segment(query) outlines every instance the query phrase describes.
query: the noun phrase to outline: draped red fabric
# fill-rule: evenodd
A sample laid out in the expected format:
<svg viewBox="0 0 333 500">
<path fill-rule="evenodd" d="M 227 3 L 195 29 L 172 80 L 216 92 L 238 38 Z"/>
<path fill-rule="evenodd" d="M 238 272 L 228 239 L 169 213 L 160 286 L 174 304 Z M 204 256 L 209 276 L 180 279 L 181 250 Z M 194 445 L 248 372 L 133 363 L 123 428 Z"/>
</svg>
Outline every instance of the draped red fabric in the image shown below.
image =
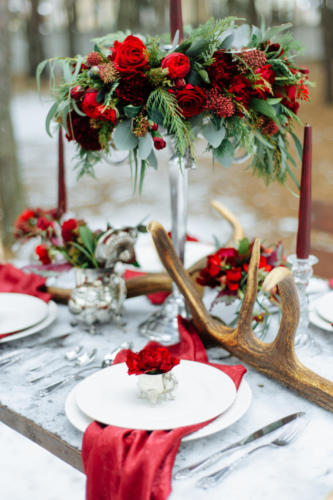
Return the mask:
<svg viewBox="0 0 333 500">
<path fill-rule="evenodd" d="M 86 500 L 166 500 L 171 491 L 171 482 L 172 470 L 181 439 L 188 434 L 205 426 L 208 422 L 165 431 L 148 431 L 128 429 L 111 426 L 105 426 L 93 421 L 86 431 L 83 438 L 82 453 L 82 459 L 85 472 L 87 476 L 86 493 Z M 191 322 L 179 317 L 178 322 L 181 342 L 169 348 L 172 353 L 182 359 L 194 360 L 208 364 L 207 354 L 204 347 Z M 246 369 L 241 365 L 230 366 L 217 364 L 211 364 L 230 376 L 238 389 Z M 122 362 L 126 359 L 127 351 L 121 351 L 114 362 Z"/>
</svg>

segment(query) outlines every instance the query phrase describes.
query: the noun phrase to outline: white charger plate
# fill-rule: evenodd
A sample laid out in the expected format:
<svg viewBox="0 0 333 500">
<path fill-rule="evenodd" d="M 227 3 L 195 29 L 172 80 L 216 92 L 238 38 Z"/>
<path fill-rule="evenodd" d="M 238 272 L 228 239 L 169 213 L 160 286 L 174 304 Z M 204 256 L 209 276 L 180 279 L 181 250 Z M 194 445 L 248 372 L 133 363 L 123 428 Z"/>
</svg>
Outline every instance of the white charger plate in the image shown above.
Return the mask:
<svg viewBox="0 0 333 500">
<path fill-rule="evenodd" d="M 317 299 L 313 305 L 313 308 L 318 315 L 323 319 L 332 324 L 333 320 L 333 291 L 330 292 Z"/>
<path fill-rule="evenodd" d="M 47 308 L 47 316 L 38 324 L 19 332 L 0 339 L 0 344 L 9 342 L 17 340 L 40 332 L 44 329 L 49 326 L 55 321 L 57 314 L 57 306 L 54 301 L 50 301 L 50 302 L 46 304 Z"/>
<path fill-rule="evenodd" d="M 153 430 L 170 429 L 200 423 L 215 417 L 228 409 L 234 401 L 236 396 L 236 390 L 232 379 L 220 370 L 209 365 L 192 361 L 183 360 L 173 368 L 173 372 L 179 383 L 176 392 L 175 399 L 163 401 L 153 407 L 147 400 L 138 398 L 137 380 L 135 375 L 129 376 L 127 367 L 125 363 L 117 364 L 99 371 L 90 376 L 78 384 L 75 392 L 77 404 L 82 412 L 92 419 L 105 424 L 134 429 Z"/>
<path fill-rule="evenodd" d="M 319 300 L 320 302 L 320 299 L 318 299 L 310 303 L 309 314 L 309 321 L 315 326 L 321 329 L 329 332 L 333 332 L 333 327 L 330 322 L 323 319 L 317 314 L 316 309 L 316 305 Z"/>
<path fill-rule="evenodd" d="M 0 293 L 0 335 L 16 332 L 33 326 L 42 321 L 47 315 L 48 311 L 47 304 L 42 300 L 36 297 L 30 295 L 17 293 Z"/>
<path fill-rule="evenodd" d="M 240 419 L 245 414 L 249 407 L 252 399 L 252 392 L 247 381 L 243 378 L 239 388 L 234 402 L 231 407 L 206 426 L 184 437 L 182 440 L 184 442 L 208 436 L 227 428 Z M 71 424 L 78 430 L 84 433 L 88 426 L 93 420 L 82 412 L 76 402 L 76 393 L 77 387 L 76 385 L 68 395 L 65 404 L 65 414 Z"/>
</svg>

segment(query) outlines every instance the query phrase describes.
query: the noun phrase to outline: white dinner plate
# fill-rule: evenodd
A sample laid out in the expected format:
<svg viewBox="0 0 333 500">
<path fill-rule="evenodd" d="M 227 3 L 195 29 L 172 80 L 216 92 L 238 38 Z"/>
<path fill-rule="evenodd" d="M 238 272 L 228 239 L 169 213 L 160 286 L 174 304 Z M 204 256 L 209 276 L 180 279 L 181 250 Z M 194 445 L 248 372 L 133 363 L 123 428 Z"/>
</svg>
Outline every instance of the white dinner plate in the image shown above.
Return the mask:
<svg viewBox="0 0 333 500">
<path fill-rule="evenodd" d="M 134 429 L 155 430 L 170 429 L 200 423 L 215 417 L 228 409 L 234 401 L 236 396 L 236 390 L 232 379 L 220 370 L 209 365 L 193 361 L 181 360 L 180 364 L 173 368 L 173 373 L 178 381 L 174 399 L 162 401 L 154 407 L 145 399 L 138 398 L 137 380 L 135 375 L 128 375 L 128 369 L 125 363 L 117 364 L 99 371 L 88 377 L 78 384 L 75 394 L 77 403 L 81 411 L 93 419 L 105 424 Z"/>
<path fill-rule="evenodd" d="M 315 326 L 321 329 L 329 332 L 333 332 L 333 328 L 330 322 L 323 319 L 317 314 L 315 306 L 317 301 L 312 302 L 314 303 L 310 303 L 309 316 L 309 321 Z M 319 300 L 321 299 L 316 299 Z"/>
<path fill-rule="evenodd" d="M 135 247 L 137 260 L 140 265 L 140 268 L 146 272 L 159 272 L 163 271 L 163 266 L 160 261 L 152 240 L 143 239 L 138 241 Z M 212 253 L 216 250 L 213 244 L 197 242 L 186 242 L 185 251 L 185 267 L 188 268 L 200 259 Z"/>
<path fill-rule="evenodd" d="M 13 341 L 32 335 L 41 331 L 53 323 L 56 318 L 57 314 L 57 305 L 52 301 L 45 305 L 47 306 L 47 316 L 38 324 L 19 332 L 5 337 L 0 340 L 0 344 Z"/>
<path fill-rule="evenodd" d="M 313 308 L 320 317 L 325 320 L 332 324 L 333 320 L 333 291 L 332 291 L 322 296 L 322 297 L 316 300 L 314 306 L 313 304 Z"/>
<path fill-rule="evenodd" d="M 250 405 L 252 397 L 252 392 L 247 381 L 243 378 L 239 388 L 234 402 L 231 407 L 206 426 L 186 436 L 182 440 L 183 442 L 205 437 L 227 428 L 240 419 L 247 411 Z M 70 423 L 79 431 L 84 432 L 93 420 L 82 412 L 76 402 L 76 394 L 77 386 L 72 389 L 72 390 L 67 397 L 65 405 L 65 413 Z"/>
<path fill-rule="evenodd" d="M 17 293 L 0 293 L 0 335 L 16 332 L 33 326 L 42 321 L 47 315 L 48 311 L 47 304 L 42 300 L 36 297 L 30 295 Z"/>
</svg>

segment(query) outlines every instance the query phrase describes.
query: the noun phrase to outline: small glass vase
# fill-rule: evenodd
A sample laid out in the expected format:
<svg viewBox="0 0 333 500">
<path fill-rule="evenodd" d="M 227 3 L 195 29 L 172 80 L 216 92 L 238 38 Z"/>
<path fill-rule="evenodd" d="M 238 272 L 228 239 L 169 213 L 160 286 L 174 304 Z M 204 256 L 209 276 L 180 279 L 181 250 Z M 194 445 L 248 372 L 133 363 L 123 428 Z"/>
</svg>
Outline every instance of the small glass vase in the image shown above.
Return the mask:
<svg viewBox="0 0 333 500">
<path fill-rule="evenodd" d="M 311 329 L 309 327 L 309 301 L 306 292 L 310 279 L 313 274 L 313 266 L 319 261 L 315 256 L 311 255 L 306 259 L 300 259 L 295 255 L 289 255 L 288 262 L 292 265 L 291 270 L 294 277 L 295 283 L 297 289 L 300 305 L 300 318 L 295 337 L 295 345 L 296 349 L 300 349 L 305 351 L 307 355 L 313 356 L 318 354 L 322 351 L 320 347 L 313 337 Z"/>
<path fill-rule="evenodd" d="M 156 405 L 159 402 L 165 400 L 170 400 L 174 399 L 174 392 L 176 388 L 178 383 L 174 375 L 169 370 L 169 372 L 157 374 L 142 374 L 137 376 L 137 384 L 139 391 L 138 397 L 142 399 L 147 399 L 152 405 Z"/>
<path fill-rule="evenodd" d="M 99 268 L 101 269 L 90 268 L 86 269 L 76 268 L 76 285 L 72 292 L 68 305 L 70 312 L 74 315 L 75 319 L 74 324 L 78 323 L 84 325 L 91 334 L 95 333 L 96 329 L 96 324 L 109 322 L 113 320 L 118 324 L 123 326 L 123 316 L 122 314 L 123 304 L 126 297 L 126 287 L 124 279 L 112 269 Z"/>
</svg>

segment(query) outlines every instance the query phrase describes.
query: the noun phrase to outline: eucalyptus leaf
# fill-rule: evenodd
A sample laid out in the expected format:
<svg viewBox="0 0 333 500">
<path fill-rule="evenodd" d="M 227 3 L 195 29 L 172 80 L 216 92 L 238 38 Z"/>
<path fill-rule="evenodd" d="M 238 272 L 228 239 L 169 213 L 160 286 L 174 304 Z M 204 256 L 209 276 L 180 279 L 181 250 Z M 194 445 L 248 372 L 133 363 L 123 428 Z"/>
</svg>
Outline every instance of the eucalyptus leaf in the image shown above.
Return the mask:
<svg viewBox="0 0 333 500">
<path fill-rule="evenodd" d="M 132 122 L 131 120 L 124 120 L 118 124 L 115 128 L 113 136 L 114 143 L 117 149 L 122 150 L 133 150 L 137 146 L 138 142 L 138 138 L 133 134 L 131 130 Z"/>
<path fill-rule="evenodd" d="M 218 148 L 213 150 L 213 155 L 216 160 L 222 165 L 227 168 L 230 167 L 233 162 L 234 154 L 234 149 L 232 145 L 228 140 L 229 139 L 224 139 L 221 144 Z"/>
<path fill-rule="evenodd" d="M 219 46 L 220 49 L 230 49 L 232 46 L 234 38 L 234 34 L 232 33 L 225 38 L 224 39 Z"/>
<path fill-rule="evenodd" d="M 76 113 L 81 116 L 84 117 L 87 115 L 81 111 L 77 105 L 75 100 L 73 98 L 72 101 L 72 105 Z"/>
<path fill-rule="evenodd" d="M 252 98 L 251 103 L 251 107 L 260 113 L 272 119 L 276 122 L 278 122 L 278 118 L 274 109 L 273 106 L 268 103 L 265 100 L 256 98 Z"/>
<path fill-rule="evenodd" d="M 148 162 L 150 166 L 156 170 L 158 169 L 158 162 L 154 151 L 153 149 L 147 159 Z"/>
<path fill-rule="evenodd" d="M 139 140 L 138 155 L 141 160 L 146 160 L 149 156 L 153 148 L 153 140 L 151 135 L 148 131 L 145 136 L 139 138 Z"/>
<path fill-rule="evenodd" d="M 267 98 L 266 101 L 268 104 L 273 105 L 280 103 L 282 99 L 281 97 L 277 98 Z"/>
<path fill-rule="evenodd" d="M 73 80 L 77 77 L 80 71 L 82 63 L 83 63 L 83 58 L 80 54 L 78 57 L 77 55 L 77 62 L 75 68 L 75 70 L 73 74 Z"/>
<path fill-rule="evenodd" d="M 210 122 L 202 127 L 202 132 L 204 136 L 210 145 L 214 148 L 218 148 L 225 136 L 226 132 L 224 126 L 219 129 L 211 122 Z"/>
<path fill-rule="evenodd" d="M 52 134 L 50 130 L 51 121 L 57 113 L 58 111 L 58 102 L 55 102 L 51 107 L 47 115 L 45 125 L 47 134 L 52 138 Z"/>
<path fill-rule="evenodd" d="M 141 106 L 128 105 L 124 107 L 124 111 L 127 117 L 132 118 L 136 116 L 137 116 L 141 109 Z"/>
<path fill-rule="evenodd" d="M 187 76 L 187 81 L 194 86 L 202 85 L 203 81 L 203 80 L 197 71 L 191 69 L 188 75 Z"/>
<path fill-rule="evenodd" d="M 248 254 L 250 246 L 250 243 L 248 239 L 246 238 L 242 238 L 239 243 L 238 250 L 239 254 L 244 255 Z"/>
<path fill-rule="evenodd" d="M 249 25 L 247 24 L 243 24 L 234 29 L 234 34 L 233 47 L 237 49 L 241 49 L 242 47 L 246 47 L 249 45 L 251 29 Z"/>
<path fill-rule="evenodd" d="M 198 72 L 199 75 L 205 83 L 209 84 L 210 83 L 210 79 L 208 73 L 205 69 L 202 69 L 198 70 Z"/>
<path fill-rule="evenodd" d="M 162 113 L 155 108 L 153 108 L 148 110 L 148 118 L 159 125 L 163 126 L 164 119 Z"/>
<path fill-rule="evenodd" d="M 36 70 L 36 77 L 38 93 L 40 93 L 40 83 L 41 75 L 48 62 L 48 60 L 43 60 L 45 61 L 40 62 L 37 67 Z"/>
<path fill-rule="evenodd" d="M 186 55 L 194 58 L 202 53 L 207 46 L 209 42 L 205 39 L 201 38 L 194 40 L 191 45 L 186 51 Z"/>
<path fill-rule="evenodd" d="M 69 83 L 72 81 L 73 77 L 72 71 L 72 67 L 66 60 L 62 65 L 64 80 L 65 82 Z"/>
<path fill-rule="evenodd" d="M 300 160 L 302 159 L 303 149 L 303 147 L 299 139 L 295 133 L 291 131 L 290 132 L 290 133 L 293 139 L 295 146 L 297 154 Z"/>
</svg>

